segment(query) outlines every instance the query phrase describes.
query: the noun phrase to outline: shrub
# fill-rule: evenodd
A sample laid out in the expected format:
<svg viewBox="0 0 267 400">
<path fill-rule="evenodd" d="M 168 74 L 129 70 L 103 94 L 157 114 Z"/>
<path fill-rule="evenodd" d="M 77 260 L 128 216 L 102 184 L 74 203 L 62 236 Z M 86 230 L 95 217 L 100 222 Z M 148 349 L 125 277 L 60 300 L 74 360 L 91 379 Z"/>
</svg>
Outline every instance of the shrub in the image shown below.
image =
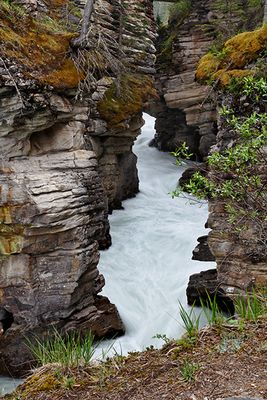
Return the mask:
<svg viewBox="0 0 267 400">
<path fill-rule="evenodd" d="M 267 88 L 266 79 L 249 77 L 239 82 L 238 96 L 245 95 L 248 101 L 257 108 L 259 112 L 254 111 L 245 116 L 236 115 L 234 111 L 226 106 L 221 108 L 221 120 L 224 128 L 231 132 L 233 138 L 232 143 L 226 150 L 219 152 L 214 152 L 207 158 L 207 170 L 204 177 L 200 172 L 196 172 L 187 184 L 183 185 L 183 189 L 199 199 L 206 198 L 220 202 L 224 207 L 230 227 L 231 233 L 242 240 L 246 240 L 245 232 L 249 229 L 253 229 L 253 244 L 250 240 L 250 249 L 251 257 L 264 259 L 267 253 L 267 228 L 266 223 L 267 219 L 266 184 L 267 155 L 265 149 L 267 142 L 267 113 L 260 110 L 267 97 Z M 173 194 L 179 194 L 179 190 Z"/>
</svg>

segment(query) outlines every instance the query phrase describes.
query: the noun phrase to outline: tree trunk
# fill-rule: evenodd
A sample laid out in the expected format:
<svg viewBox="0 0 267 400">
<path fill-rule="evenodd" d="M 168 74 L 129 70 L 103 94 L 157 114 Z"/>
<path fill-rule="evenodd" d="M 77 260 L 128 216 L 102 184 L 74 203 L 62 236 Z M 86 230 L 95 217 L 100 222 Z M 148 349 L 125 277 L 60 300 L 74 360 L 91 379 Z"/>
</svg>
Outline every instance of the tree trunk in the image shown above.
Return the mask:
<svg viewBox="0 0 267 400">
<path fill-rule="evenodd" d="M 77 39 L 76 37 L 72 42 L 73 47 L 77 47 L 82 44 L 86 40 L 87 34 L 89 30 L 90 26 L 90 20 L 93 10 L 94 4 L 94 0 L 87 0 L 87 1 L 84 8 L 83 18 L 81 30 L 80 35 Z"/>
<path fill-rule="evenodd" d="M 264 17 L 263 22 L 266 23 L 267 23 L 267 0 L 265 0 L 264 11 Z"/>
</svg>

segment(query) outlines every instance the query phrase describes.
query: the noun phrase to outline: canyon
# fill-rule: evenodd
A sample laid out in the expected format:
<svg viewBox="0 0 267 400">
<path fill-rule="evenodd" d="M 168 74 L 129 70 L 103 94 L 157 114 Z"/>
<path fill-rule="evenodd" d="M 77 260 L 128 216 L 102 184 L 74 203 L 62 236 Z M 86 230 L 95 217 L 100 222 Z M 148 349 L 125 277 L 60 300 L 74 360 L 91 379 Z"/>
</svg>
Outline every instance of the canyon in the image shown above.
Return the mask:
<svg viewBox="0 0 267 400">
<path fill-rule="evenodd" d="M 96 0 L 86 36 L 82 41 L 78 40 L 79 25 L 85 4 L 81 1 L 66 3 L 22 0 L 16 8 L 6 5 L 0 8 L 0 21 L 4 27 L 0 33 L 2 47 L 0 61 L 0 151 L 1 163 L 0 186 L 0 309 L 2 313 L 3 334 L 0 338 L 0 374 L 20 375 L 30 367 L 32 362 L 25 338 L 46 337 L 55 327 L 64 333 L 74 330 L 82 333 L 90 330 L 98 338 L 122 335 L 125 329 L 115 305 L 99 294 L 105 284 L 105 278 L 98 270 L 99 250 L 107 249 L 111 244 L 108 216 L 113 210 L 122 208 L 122 201 L 135 196 L 139 189 L 136 158 L 132 151 L 133 144 L 143 127 L 142 110 L 156 117 L 156 135 L 150 144 L 163 151 L 173 151 L 186 141 L 195 159 L 205 161 L 213 145 L 222 150 L 228 138 L 217 112 L 217 105 L 225 101 L 207 86 L 194 79 L 198 62 L 216 40 L 218 31 L 223 32 L 226 38 L 232 36 L 240 29 L 253 29 L 263 19 L 263 3 L 256 9 L 249 6 L 240 12 L 240 5 L 234 10 L 217 8 L 213 1 L 193 1 L 193 8 L 188 9 L 179 23 L 173 17 L 168 26 L 161 26 L 157 37 L 152 0 Z M 210 214 L 207 226 L 212 229 L 205 244 L 211 251 L 207 258 L 216 260 L 215 287 L 220 286 L 224 293 L 248 289 L 256 281 L 264 284 L 267 279 L 266 258 L 248 260 L 242 246 L 232 241 L 232 236 L 222 238 L 222 232 L 229 231 L 225 211 L 221 204 L 210 202 Z M 66 27 L 60 24 L 64 17 L 67 21 Z"/>
</svg>

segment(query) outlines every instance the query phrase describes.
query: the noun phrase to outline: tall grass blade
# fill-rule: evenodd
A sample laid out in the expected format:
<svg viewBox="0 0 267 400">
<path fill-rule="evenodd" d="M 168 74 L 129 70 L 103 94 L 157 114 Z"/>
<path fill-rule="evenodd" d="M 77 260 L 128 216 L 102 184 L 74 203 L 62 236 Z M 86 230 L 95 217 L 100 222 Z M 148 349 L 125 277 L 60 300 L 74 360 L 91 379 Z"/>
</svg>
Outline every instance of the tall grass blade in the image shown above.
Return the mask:
<svg viewBox="0 0 267 400">
<path fill-rule="evenodd" d="M 200 300 L 201 306 L 206 318 L 209 325 L 211 326 L 216 325 L 220 325 L 225 322 L 226 318 L 225 318 L 223 313 L 220 310 L 217 302 L 217 298 L 216 293 L 212 298 L 208 292 L 206 292 L 207 299 L 205 300 L 204 301 L 201 297 Z"/>
<path fill-rule="evenodd" d="M 42 366 L 51 363 L 57 363 L 65 367 L 76 367 L 79 365 L 88 364 L 91 360 L 95 352 L 96 348 L 93 335 L 89 332 L 83 337 L 78 332 L 70 332 L 64 335 L 64 337 L 54 328 L 53 334 L 45 340 L 41 340 L 37 337 L 35 337 L 33 342 L 27 339 L 27 344 L 37 362 Z"/>
<path fill-rule="evenodd" d="M 183 325 L 189 337 L 196 336 L 199 330 L 200 321 L 201 313 L 197 316 L 195 312 L 194 305 L 194 303 L 192 306 L 189 312 L 183 306 L 179 300 L 179 313 L 182 320 L 183 321 Z"/>
</svg>

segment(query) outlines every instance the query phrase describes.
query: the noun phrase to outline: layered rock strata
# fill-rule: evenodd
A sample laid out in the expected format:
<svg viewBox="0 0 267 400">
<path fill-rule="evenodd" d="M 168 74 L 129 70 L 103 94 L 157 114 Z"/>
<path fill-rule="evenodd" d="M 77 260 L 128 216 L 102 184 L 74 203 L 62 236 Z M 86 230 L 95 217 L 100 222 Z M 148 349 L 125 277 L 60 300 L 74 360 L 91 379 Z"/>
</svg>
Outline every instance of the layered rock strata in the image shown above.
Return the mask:
<svg viewBox="0 0 267 400">
<path fill-rule="evenodd" d="M 122 199 L 134 195 L 138 189 L 138 179 L 136 169 L 136 159 L 131 150 L 134 141 L 143 123 L 141 115 L 142 105 L 152 92 L 152 81 L 149 75 L 153 70 L 155 56 L 153 43 L 154 36 L 150 1 L 141 0 L 132 4 L 128 2 L 97 0 L 91 19 L 91 26 L 86 42 L 79 48 L 72 49 L 67 44 L 74 35 L 70 32 L 55 34 L 46 27 L 40 28 L 38 20 L 33 20 L 31 15 L 48 15 L 56 24 L 66 10 L 56 3 L 53 9 L 45 2 L 27 2 L 29 12 L 21 11 L 25 31 L 16 32 L 5 18 L 5 12 L 12 12 L 12 18 L 18 18 L 13 9 L 0 10 L 0 17 L 12 39 L 7 43 L 4 33 L 0 32 L 0 40 L 2 44 L 1 64 L 0 115 L 0 154 L 1 162 L 0 187 L 0 316 L 4 333 L 0 338 L 0 372 L 18 374 L 28 368 L 29 350 L 24 344 L 24 337 L 32 334 L 45 335 L 53 325 L 64 332 L 69 330 L 92 331 L 96 337 L 111 336 L 123 333 L 124 328 L 115 306 L 99 295 L 104 284 L 104 278 L 97 269 L 100 248 L 107 248 L 110 244 L 108 210 L 120 206 Z M 146 82 L 146 89 L 138 98 L 131 96 L 128 100 L 129 109 L 119 109 L 118 103 L 123 95 L 120 82 L 127 76 L 127 83 L 133 73 L 138 73 L 139 79 Z M 51 47 L 42 52 L 47 42 L 37 42 L 43 35 L 49 38 L 50 45 L 55 39 L 64 42 L 66 53 L 61 60 L 53 55 Z M 116 107 L 111 117 L 105 110 L 105 101 L 111 101 Z M 15 53 L 12 41 L 14 37 L 19 44 L 19 50 Z M 82 13 L 84 4 L 77 2 L 75 8 Z M 36 29 L 44 29 L 46 33 L 31 31 L 33 24 Z M 113 93 L 107 100 L 108 89 Z M 42 56 L 48 60 L 42 65 Z M 121 63 L 122 54 L 127 58 Z M 99 48 L 91 47 L 98 42 Z M 35 53 L 38 57 L 34 66 Z M 29 43 L 27 34 L 32 36 Z"/>
<path fill-rule="evenodd" d="M 206 283 L 207 288 L 217 283 L 218 288 L 231 297 L 251 291 L 257 286 L 265 286 L 267 281 L 266 227 L 266 176 L 267 172 L 266 161 L 266 112 L 266 57 L 265 50 L 267 38 L 267 30 L 265 25 L 254 31 L 241 33 L 227 41 L 224 46 L 225 59 L 219 61 L 214 55 L 208 54 L 203 58 L 198 68 L 197 75 L 206 79 L 212 76 L 216 76 L 218 82 L 216 99 L 219 108 L 227 111 L 237 123 L 231 124 L 231 118 L 224 114 L 218 116 L 218 132 L 216 144 L 212 150 L 218 154 L 226 154 L 231 165 L 230 169 L 216 171 L 212 165 L 207 173 L 209 177 L 214 173 L 227 185 L 234 184 L 239 196 L 232 190 L 231 194 L 216 197 L 209 201 L 209 215 L 207 226 L 211 230 L 208 236 L 208 245 L 215 258 L 217 266 L 217 272 L 211 283 Z M 211 63 L 208 73 L 204 65 L 208 58 L 216 60 L 217 64 Z M 242 161 L 246 146 L 253 155 Z M 198 284 L 196 276 L 191 281 L 189 291 L 192 291 L 193 281 L 196 290 Z M 231 155 L 238 149 L 238 161 L 233 162 Z M 230 68 L 225 69 L 225 65 L 229 63 L 229 59 L 233 60 Z M 201 272 L 199 280 L 204 280 Z M 233 76 L 240 80 L 232 80 Z M 262 85 L 259 93 L 258 85 Z"/>
<path fill-rule="evenodd" d="M 200 160 L 207 156 L 211 147 L 216 142 L 217 126 L 216 106 L 210 96 L 213 88 L 198 83 L 195 78 L 196 67 L 201 57 L 213 46 L 215 53 L 220 48 L 219 44 L 223 37 L 227 38 L 244 27 L 250 25 L 255 26 L 261 17 L 262 11 L 255 6 L 251 8 L 248 2 L 238 1 L 233 4 L 215 2 L 210 0 L 202 1 L 193 0 L 182 7 L 177 4 L 177 9 L 170 18 L 168 28 L 162 26 L 159 30 L 157 72 L 156 80 L 158 92 L 160 96 L 160 101 L 151 105 L 149 112 L 157 118 L 155 126 L 156 134 L 152 144 L 164 151 L 175 151 L 184 141 L 189 147 L 191 152 Z"/>
<path fill-rule="evenodd" d="M 189 281 L 186 292 L 188 304 L 196 306 L 200 306 L 204 303 L 209 307 L 211 302 L 215 299 L 217 304 L 220 309 L 232 315 L 234 314 L 234 308 L 233 301 L 228 297 L 220 286 L 216 269 L 212 269 L 210 270 L 204 271 L 197 274 L 191 275 Z"/>
<path fill-rule="evenodd" d="M 262 181 L 262 185 L 254 195 L 259 198 L 259 203 L 252 203 L 254 209 L 248 211 L 259 215 L 259 218 L 252 218 L 247 222 L 245 219 L 243 227 L 241 226 L 239 235 L 236 234 L 236 226 L 229 221 L 229 215 L 227 211 L 227 201 L 209 201 L 209 217 L 206 225 L 212 230 L 208 236 L 208 243 L 212 253 L 216 259 L 218 275 L 218 280 L 222 289 L 229 295 L 250 291 L 256 286 L 265 286 L 267 281 L 267 262 L 266 241 L 267 225 L 265 219 L 261 220 L 261 212 L 266 213 L 266 178 L 267 174 L 266 155 L 266 149 L 263 149 L 263 156 L 261 162 L 256 167 L 253 174 L 258 175 Z M 259 115 L 267 115 L 267 109 L 266 104 L 262 99 L 258 101 L 251 101 L 250 96 L 226 96 L 219 92 L 217 99 L 219 106 L 230 107 L 240 116 L 246 117 L 255 112 Z M 220 116 L 218 122 L 219 130 L 217 143 L 214 150 L 222 152 L 230 148 L 234 147 L 236 140 L 235 134 L 225 123 Z M 266 65 L 266 57 L 262 59 L 262 65 Z M 265 44 L 267 39 L 265 35 Z"/>
</svg>

